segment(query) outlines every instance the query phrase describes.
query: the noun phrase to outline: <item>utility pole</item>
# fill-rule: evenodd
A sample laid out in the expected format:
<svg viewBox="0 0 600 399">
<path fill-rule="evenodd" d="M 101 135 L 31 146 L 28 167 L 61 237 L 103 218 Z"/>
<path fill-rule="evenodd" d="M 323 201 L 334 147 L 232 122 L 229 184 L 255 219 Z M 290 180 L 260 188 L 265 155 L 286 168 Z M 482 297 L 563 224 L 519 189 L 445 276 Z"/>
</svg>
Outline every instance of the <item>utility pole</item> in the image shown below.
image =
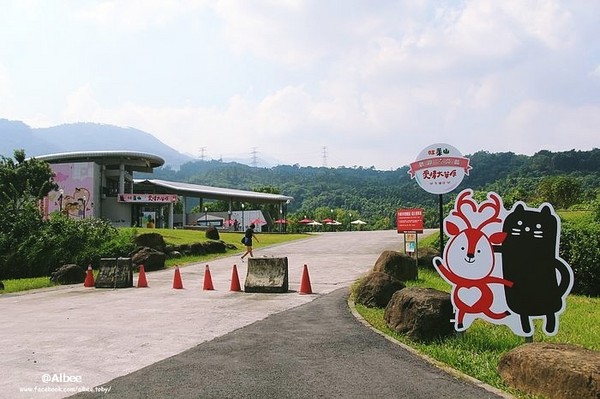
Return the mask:
<svg viewBox="0 0 600 399">
<path fill-rule="evenodd" d="M 322 148 L 323 166 L 322 164 L 323 167 L 327 167 L 327 148 L 328 147 L 324 146 Z"/>
<path fill-rule="evenodd" d="M 252 157 L 251 162 L 252 167 L 256 168 L 257 166 L 257 147 L 252 147 L 252 151 L 251 153 Z"/>
</svg>

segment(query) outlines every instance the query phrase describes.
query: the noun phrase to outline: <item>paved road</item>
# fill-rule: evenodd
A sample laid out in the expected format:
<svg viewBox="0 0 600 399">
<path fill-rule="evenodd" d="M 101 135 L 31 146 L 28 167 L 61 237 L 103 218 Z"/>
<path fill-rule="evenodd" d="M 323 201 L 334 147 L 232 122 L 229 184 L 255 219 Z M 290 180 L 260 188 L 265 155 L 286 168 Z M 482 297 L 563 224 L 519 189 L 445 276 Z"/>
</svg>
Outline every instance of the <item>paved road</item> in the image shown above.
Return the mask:
<svg viewBox="0 0 600 399">
<path fill-rule="evenodd" d="M 121 290 L 85 288 L 80 285 L 19 295 L 0 296 L 0 342 L 3 354 L 0 358 L 0 369 L 9 371 L 0 382 L 0 398 L 27 397 L 54 398 L 69 396 L 76 389 L 96 387 L 110 389 L 110 396 L 119 398 L 208 397 L 357 397 L 466 398 L 496 397 L 489 392 L 451 377 L 388 341 L 353 319 L 345 304 L 346 289 L 356 278 L 370 269 L 381 252 L 386 249 L 400 249 L 400 237 L 394 231 L 321 234 L 309 239 L 255 251 L 255 256 L 288 256 L 291 292 L 284 294 L 250 294 L 228 291 L 232 265 L 237 264 L 242 283 L 247 270 L 237 257 L 224 258 L 209 263 L 216 291 L 202 291 L 205 263 L 181 268 L 184 290 L 172 290 L 173 270 L 148 273 L 149 288 Z M 314 295 L 297 294 L 304 263 L 308 265 Z"/>
</svg>

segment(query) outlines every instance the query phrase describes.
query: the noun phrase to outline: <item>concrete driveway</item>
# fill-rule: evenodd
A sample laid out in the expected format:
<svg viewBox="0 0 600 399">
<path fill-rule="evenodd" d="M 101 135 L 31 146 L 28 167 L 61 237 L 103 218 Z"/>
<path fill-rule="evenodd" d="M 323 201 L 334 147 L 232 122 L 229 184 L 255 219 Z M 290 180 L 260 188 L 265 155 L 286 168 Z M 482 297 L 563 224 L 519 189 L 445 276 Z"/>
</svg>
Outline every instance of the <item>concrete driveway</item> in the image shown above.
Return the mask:
<svg viewBox="0 0 600 399">
<path fill-rule="evenodd" d="M 290 292 L 283 294 L 253 294 L 229 291 L 232 266 L 237 265 L 242 287 L 246 271 L 238 256 L 212 260 L 209 264 L 215 291 L 202 291 L 205 263 L 181 267 L 184 290 L 172 289 L 174 270 L 147 273 L 149 288 L 111 289 L 84 288 L 82 284 L 15 295 L 0 295 L 0 340 L 2 351 L 0 366 L 6 377 L 0 381 L 0 398 L 25 397 L 58 398 L 95 387 L 113 389 L 106 383 L 118 377 L 126 375 L 237 330 L 273 315 L 308 303 L 338 289 L 347 287 L 361 275 L 369 270 L 384 249 L 401 250 L 401 236 L 394 231 L 344 232 L 319 234 L 306 239 L 254 251 L 256 256 L 288 256 Z M 314 295 L 298 295 L 302 271 L 307 264 Z M 122 392 L 115 397 L 130 397 Z"/>
</svg>

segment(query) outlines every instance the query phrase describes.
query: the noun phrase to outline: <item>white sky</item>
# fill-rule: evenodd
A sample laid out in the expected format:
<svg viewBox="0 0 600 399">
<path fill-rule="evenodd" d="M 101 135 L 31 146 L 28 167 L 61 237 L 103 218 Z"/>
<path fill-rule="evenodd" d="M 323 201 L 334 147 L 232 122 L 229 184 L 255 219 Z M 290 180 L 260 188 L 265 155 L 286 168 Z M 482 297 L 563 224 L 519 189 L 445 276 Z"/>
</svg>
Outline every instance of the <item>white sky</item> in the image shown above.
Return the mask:
<svg viewBox="0 0 600 399">
<path fill-rule="evenodd" d="M 74 122 L 96 122 L 143 129 L 178 151 L 199 157 L 202 150 L 207 158 L 250 158 L 254 149 L 260 158 L 307 166 L 358 166 L 392 169 L 411 163 L 425 146 L 443 141 L 468 154 L 481 150 L 531 155 L 540 150 L 563 151 L 572 149 L 589 150 L 600 145 L 600 1 L 591 0 L 547 1 L 511 0 L 438 1 L 274 0 L 175 0 L 71 1 L 4 0 L 0 15 L 0 118 L 22 121 L 35 128 Z"/>
</svg>

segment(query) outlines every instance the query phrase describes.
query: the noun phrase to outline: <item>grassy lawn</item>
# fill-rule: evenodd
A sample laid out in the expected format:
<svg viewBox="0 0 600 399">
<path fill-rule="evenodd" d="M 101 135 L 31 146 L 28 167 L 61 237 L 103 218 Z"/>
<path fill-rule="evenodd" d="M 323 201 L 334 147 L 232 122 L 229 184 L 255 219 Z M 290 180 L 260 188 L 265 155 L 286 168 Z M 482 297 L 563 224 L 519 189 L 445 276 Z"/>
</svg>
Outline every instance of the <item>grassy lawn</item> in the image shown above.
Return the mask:
<svg viewBox="0 0 600 399">
<path fill-rule="evenodd" d="M 168 267 L 179 266 L 191 263 L 203 262 L 218 258 L 230 256 L 236 253 L 245 251 L 245 247 L 240 242 L 243 232 L 219 232 L 220 240 L 226 243 L 236 246 L 239 250 L 229 250 L 225 253 L 215 254 L 208 254 L 200 256 L 185 256 L 181 258 L 167 259 L 165 266 Z M 134 228 L 135 234 L 153 233 L 157 232 L 161 234 L 167 244 L 180 245 L 206 241 L 205 232 L 200 230 L 160 229 Z M 310 237 L 310 235 L 304 234 L 257 233 L 256 236 L 261 241 L 253 240 L 253 247 L 254 250 L 269 246 L 275 245 L 289 241 Z"/>
<path fill-rule="evenodd" d="M 524 343 L 524 338 L 514 335 L 508 327 L 494 325 L 478 319 L 463 335 L 425 344 L 412 341 L 388 328 L 384 320 L 384 308 L 369 308 L 356 304 L 357 311 L 373 326 L 384 333 L 440 362 L 497 388 L 521 398 L 536 398 L 509 388 L 502 381 L 496 370 L 499 360 L 504 353 Z M 600 306 L 600 298 L 593 298 L 571 294 L 567 299 L 567 306 L 565 311 L 560 317 L 559 331 L 557 335 L 550 337 L 541 332 L 541 321 L 536 320 L 534 342 L 551 342 L 575 344 L 600 352 L 600 341 L 597 336 L 600 329 L 600 314 L 597 310 Z M 419 280 L 412 282 L 407 282 L 407 286 L 428 287 L 450 292 L 450 285 L 440 278 L 435 270 L 419 269 Z"/>
<path fill-rule="evenodd" d="M 240 253 L 246 249 L 240 242 L 243 232 L 232 233 L 228 232 L 220 232 L 220 239 L 226 243 L 235 245 L 238 249 L 234 250 L 228 249 L 226 253 L 213 254 L 209 254 L 198 256 L 185 256 L 181 258 L 173 259 L 168 259 L 165 263 L 166 267 L 180 266 L 192 263 L 203 262 L 218 258 L 230 256 Z M 207 241 L 204 231 L 175 229 L 159 229 L 135 228 L 134 230 L 137 235 L 148 233 L 160 233 L 167 244 L 177 245 L 188 244 Z M 49 277 L 39 277 L 34 278 L 7 280 L 3 280 L 5 288 L 0 294 L 11 293 L 54 286 Z M 281 234 L 257 233 L 258 241 L 254 239 L 253 246 L 255 250 L 263 247 L 275 245 L 289 241 L 311 237 L 307 234 Z M 95 269 L 95 276 L 99 272 Z"/>
</svg>

